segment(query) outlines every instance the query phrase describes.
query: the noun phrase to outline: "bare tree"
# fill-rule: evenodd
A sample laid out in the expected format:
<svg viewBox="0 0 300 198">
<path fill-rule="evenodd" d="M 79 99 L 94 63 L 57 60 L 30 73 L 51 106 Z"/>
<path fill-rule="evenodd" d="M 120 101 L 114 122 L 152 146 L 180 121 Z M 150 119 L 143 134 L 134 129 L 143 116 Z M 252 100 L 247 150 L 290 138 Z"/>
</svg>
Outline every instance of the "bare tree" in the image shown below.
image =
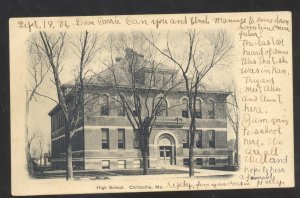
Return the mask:
<svg viewBox="0 0 300 198">
<path fill-rule="evenodd" d="M 36 136 L 36 134 L 34 133 L 30 135 L 29 132 L 29 125 L 28 120 L 30 109 L 30 104 L 33 99 L 37 100 L 36 95 L 42 95 L 38 93 L 38 90 L 42 84 L 43 80 L 44 81 L 49 70 L 49 67 L 45 67 L 43 63 L 44 60 L 40 53 L 35 53 L 37 49 L 35 45 L 30 42 L 29 43 L 28 47 L 29 59 L 28 67 L 29 81 L 29 85 L 27 85 L 26 92 L 25 118 L 25 126 L 26 146 L 26 150 L 27 168 L 30 176 L 34 175 L 33 174 L 33 170 L 30 151 L 32 142 Z"/>
<path fill-rule="evenodd" d="M 191 30 L 185 33 L 185 37 L 187 38 L 187 49 L 183 49 L 177 56 L 174 55 L 175 50 L 171 48 L 169 41 L 169 37 L 167 37 L 166 49 L 162 49 L 155 43 L 150 39 L 146 37 L 147 41 L 153 45 L 162 55 L 166 57 L 178 67 L 181 72 L 185 86 L 185 90 L 188 101 L 188 109 L 190 117 L 189 132 L 189 175 L 190 177 L 194 176 L 194 161 L 193 154 L 195 146 L 196 118 L 196 99 L 199 94 L 200 88 L 205 88 L 202 83 L 202 80 L 212 68 L 222 65 L 226 65 L 230 50 L 233 48 L 233 43 L 231 39 L 227 33 L 223 30 L 219 31 L 215 34 L 213 34 L 213 38 L 210 39 L 210 44 L 202 50 L 198 48 L 202 43 L 199 33 L 195 30 Z"/>
<path fill-rule="evenodd" d="M 234 157 L 236 165 L 239 166 L 239 154 L 238 150 L 239 128 L 239 117 L 240 119 L 239 112 L 239 108 L 237 100 L 236 84 L 235 86 L 234 80 L 231 86 L 230 94 L 227 100 L 226 105 L 226 113 L 229 121 L 232 127 L 236 137 L 235 144 L 235 148 L 236 154 Z"/>
<path fill-rule="evenodd" d="M 43 162 L 43 153 L 44 155 L 43 151 L 44 153 L 43 145 L 44 147 L 43 142 L 43 137 L 41 134 L 38 138 L 38 148 L 39 152 L 40 166 L 42 166 Z"/>
<path fill-rule="evenodd" d="M 36 137 L 36 133 L 34 133 L 30 135 L 27 135 L 26 142 L 26 151 L 27 165 L 28 171 L 30 176 L 33 176 L 34 172 L 32 161 L 32 157 L 31 152 L 32 144 L 34 140 Z"/>
<path fill-rule="evenodd" d="M 110 89 L 117 97 L 112 96 L 111 99 L 115 101 L 124 112 L 133 129 L 134 133 L 138 140 L 139 149 L 141 149 L 143 174 L 148 175 L 148 166 L 149 138 L 153 127 L 159 116 L 166 116 L 167 110 L 175 106 L 166 107 L 166 98 L 170 92 L 174 91 L 180 83 L 175 81 L 177 71 L 172 68 L 171 73 L 167 75 L 163 78 L 159 78 L 160 72 L 164 65 L 160 62 L 155 62 L 155 49 L 150 45 L 146 46 L 144 52 L 147 52 L 147 58 L 144 58 L 144 55 L 138 53 L 134 50 L 140 50 L 141 45 L 145 45 L 145 40 L 140 33 L 132 33 L 129 35 L 117 35 L 119 36 L 110 35 L 110 45 L 111 59 L 107 69 L 98 75 L 98 79 L 105 85 L 104 89 Z M 113 58 L 113 47 L 114 45 L 118 54 L 121 49 L 125 49 L 126 53 L 125 58 L 117 57 L 115 61 Z M 131 36 L 131 40 L 127 38 Z M 128 44 L 128 40 L 130 40 L 130 44 Z"/>
<path fill-rule="evenodd" d="M 36 137 L 36 133 L 33 133 L 33 134 L 27 137 L 27 147 L 30 152 L 31 148 L 33 142 Z"/>
<path fill-rule="evenodd" d="M 91 35 L 88 31 L 82 32 L 74 42 L 70 41 L 65 32 L 55 33 L 49 33 L 40 31 L 38 36 L 33 38 L 31 42 L 36 48 L 35 54 L 39 54 L 45 61 L 45 65 L 50 68 L 53 78 L 52 82 L 53 82 L 56 88 L 58 104 L 62 111 L 65 123 L 64 129 L 65 131 L 65 140 L 66 162 L 66 180 L 73 179 L 72 156 L 72 151 L 71 138 L 78 126 L 79 122 L 83 115 L 84 93 L 84 79 L 87 72 L 85 70 L 89 63 L 92 61 L 96 54 L 100 49 L 98 35 L 95 34 Z M 76 66 L 77 71 L 73 85 L 69 86 L 70 90 L 66 90 L 66 86 L 62 85 L 62 80 L 60 74 L 63 69 L 63 61 L 65 60 L 66 50 L 70 45 L 73 52 L 79 58 L 79 62 Z M 55 102 L 57 100 L 47 97 Z"/>
</svg>

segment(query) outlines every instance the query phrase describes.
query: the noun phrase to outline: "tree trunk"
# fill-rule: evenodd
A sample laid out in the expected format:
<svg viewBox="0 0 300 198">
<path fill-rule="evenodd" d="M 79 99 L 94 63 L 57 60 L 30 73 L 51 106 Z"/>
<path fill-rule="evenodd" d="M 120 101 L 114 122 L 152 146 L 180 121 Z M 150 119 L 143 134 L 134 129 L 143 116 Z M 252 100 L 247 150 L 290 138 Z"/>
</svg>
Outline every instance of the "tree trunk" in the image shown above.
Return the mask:
<svg viewBox="0 0 300 198">
<path fill-rule="evenodd" d="M 30 150 L 30 146 L 28 142 L 27 143 L 28 139 L 27 140 L 29 133 L 28 121 L 29 113 L 29 102 L 30 102 L 28 98 L 28 91 L 26 91 L 26 98 L 25 115 L 25 134 L 26 140 L 25 138 L 26 144 L 26 148 L 25 146 L 26 152 L 27 168 L 29 175 L 32 176 L 34 175 L 34 173 L 31 157 Z"/>
<path fill-rule="evenodd" d="M 192 118 L 190 130 L 189 133 L 190 131 L 190 137 L 189 154 L 189 177 L 193 177 L 194 175 L 194 156 L 193 158 L 194 154 L 195 136 L 196 125 L 195 127 L 195 119 L 193 115 Z"/>
<path fill-rule="evenodd" d="M 33 167 L 32 162 L 30 151 L 30 149 L 28 148 L 26 148 L 26 153 L 27 167 L 29 175 L 29 176 L 33 176 L 34 175 L 34 171 Z"/>
<path fill-rule="evenodd" d="M 236 152 L 236 158 L 235 156 L 236 165 L 239 166 L 239 151 L 238 144 L 239 138 L 238 131 L 237 129 L 236 136 L 235 146 Z"/>
<path fill-rule="evenodd" d="M 193 131 L 191 131 L 190 147 L 189 150 L 189 177 L 193 177 L 194 175 L 194 156 L 193 158 L 194 152 L 194 142 L 195 132 Z"/>
<path fill-rule="evenodd" d="M 148 175 L 148 158 L 146 149 L 143 149 L 142 154 L 143 162 L 142 166 L 143 164 L 143 175 Z"/>
<path fill-rule="evenodd" d="M 72 150 L 71 143 L 70 130 L 68 124 L 66 124 L 65 135 L 66 157 L 66 180 L 67 180 L 73 179 L 73 175 L 72 158 Z"/>
<path fill-rule="evenodd" d="M 147 175 L 148 173 L 148 155 L 149 141 L 148 134 L 146 133 L 144 133 L 145 135 L 143 144 L 141 148 L 142 148 L 142 152 L 143 164 L 143 175 Z"/>
</svg>

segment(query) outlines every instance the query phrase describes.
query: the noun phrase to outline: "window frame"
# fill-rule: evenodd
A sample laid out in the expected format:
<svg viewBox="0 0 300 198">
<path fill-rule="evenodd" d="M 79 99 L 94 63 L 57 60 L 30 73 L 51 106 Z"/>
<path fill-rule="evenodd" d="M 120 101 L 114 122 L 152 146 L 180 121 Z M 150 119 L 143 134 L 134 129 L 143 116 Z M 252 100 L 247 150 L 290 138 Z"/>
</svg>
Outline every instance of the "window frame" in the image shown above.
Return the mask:
<svg viewBox="0 0 300 198">
<path fill-rule="evenodd" d="M 202 105 L 203 101 L 198 97 L 196 99 L 195 115 L 196 119 L 202 119 Z M 197 106 L 198 108 L 197 101 L 200 101 L 199 105 L 199 109 L 198 110 Z"/>
<path fill-rule="evenodd" d="M 125 129 L 121 128 L 119 129 L 118 130 L 118 149 L 125 149 Z M 120 131 L 122 133 L 120 136 Z"/>
<path fill-rule="evenodd" d="M 140 148 L 138 135 L 135 134 L 139 132 L 134 132 L 133 144 L 133 148 L 135 149 L 139 149 Z"/>
<path fill-rule="evenodd" d="M 101 148 L 104 149 L 109 149 L 110 145 L 109 144 L 109 129 L 107 128 L 102 128 L 101 131 L 102 136 L 101 137 Z M 102 135 L 106 132 L 107 133 L 106 137 L 107 135 L 107 142 L 104 142 L 104 137 L 103 139 L 104 136 Z"/>
<path fill-rule="evenodd" d="M 110 169 L 110 160 L 102 160 L 101 165 L 103 170 L 104 169 Z M 106 163 L 107 161 L 108 165 L 104 167 L 103 165 L 105 161 Z"/>
<path fill-rule="evenodd" d="M 183 139 L 183 148 L 189 148 L 189 132 L 187 129 L 185 132 L 185 137 Z"/>
<path fill-rule="evenodd" d="M 215 108 L 216 102 L 212 99 L 210 98 L 207 100 L 208 106 L 207 110 L 208 114 L 208 118 L 211 119 L 215 119 Z"/>
<path fill-rule="evenodd" d="M 203 158 L 196 158 L 196 165 L 199 166 L 203 166 L 203 160 L 204 162 Z M 200 161 L 201 161 L 201 163 L 197 163 Z"/>
<path fill-rule="evenodd" d="M 187 97 L 183 97 L 181 100 L 181 105 L 185 105 L 186 105 L 184 109 L 184 106 L 182 106 L 182 108 L 181 113 L 182 111 L 181 116 L 184 118 L 189 118 L 189 114 L 188 107 L 189 102 Z M 183 100 L 184 101 L 186 101 L 186 104 L 184 104 Z"/>
<path fill-rule="evenodd" d="M 190 162 L 189 158 L 183 158 L 183 166 L 189 166 Z"/>
<path fill-rule="evenodd" d="M 100 97 L 102 103 L 102 99 L 104 102 L 102 104 L 101 102 L 100 112 L 101 110 L 100 115 L 103 116 L 109 116 L 110 114 L 109 99 L 109 95 L 107 94 L 105 94 Z M 103 98 L 105 97 L 105 99 Z M 107 100 L 105 101 L 103 100 Z"/>
<path fill-rule="evenodd" d="M 195 135 L 196 133 L 198 138 L 199 139 L 195 140 L 195 144 L 196 148 L 203 148 L 203 134 L 202 130 L 196 130 L 196 131 Z M 200 142 L 200 145 L 197 143 Z"/>
<path fill-rule="evenodd" d="M 216 158 L 209 158 L 209 165 L 212 166 L 216 166 Z"/>
<path fill-rule="evenodd" d="M 141 159 L 134 159 L 133 162 L 133 168 L 141 168 Z M 138 164 L 134 163 L 136 162 L 140 162 Z"/>
<path fill-rule="evenodd" d="M 158 96 L 156 99 L 160 100 L 161 98 L 161 102 L 159 103 L 162 103 L 158 106 L 157 107 L 157 114 L 156 116 L 164 117 L 168 116 L 168 102 L 166 98 L 161 96 Z M 165 104 L 164 106 L 163 108 L 163 104 Z"/>
<path fill-rule="evenodd" d="M 208 141 L 208 145 L 210 149 L 215 149 L 216 147 L 216 141 L 215 134 L 215 130 L 211 130 L 207 131 L 209 132 L 208 136 L 209 134 Z M 211 139 L 210 136 L 210 132 L 211 134 Z"/>
<path fill-rule="evenodd" d="M 126 168 L 126 160 L 118 160 L 117 164 L 117 168 L 120 169 L 127 169 Z M 124 162 L 124 164 L 119 164 L 119 162 Z M 121 168 L 120 167 L 120 165 L 123 165 L 123 167 Z"/>
</svg>

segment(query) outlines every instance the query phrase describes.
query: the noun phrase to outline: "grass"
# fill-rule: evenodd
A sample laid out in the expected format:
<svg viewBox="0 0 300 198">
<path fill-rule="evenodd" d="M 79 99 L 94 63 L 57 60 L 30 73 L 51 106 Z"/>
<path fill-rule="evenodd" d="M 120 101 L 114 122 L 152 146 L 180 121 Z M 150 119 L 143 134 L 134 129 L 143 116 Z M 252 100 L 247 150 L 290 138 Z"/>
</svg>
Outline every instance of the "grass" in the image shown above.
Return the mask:
<svg viewBox="0 0 300 198">
<path fill-rule="evenodd" d="M 94 170 L 88 170 L 74 171 L 74 178 L 92 178 L 105 179 L 110 177 L 111 176 L 126 176 L 141 175 L 143 174 L 142 169 L 128 170 L 112 170 L 106 171 L 100 170 L 102 171 Z M 55 171 L 50 171 L 36 172 L 35 177 L 40 179 L 55 178 L 64 178 L 65 176 L 65 171 L 61 170 L 62 171 L 58 171 L 54 170 Z M 187 171 L 170 169 L 148 169 L 148 175 L 152 175 L 171 174 L 184 174 L 188 173 Z"/>
</svg>

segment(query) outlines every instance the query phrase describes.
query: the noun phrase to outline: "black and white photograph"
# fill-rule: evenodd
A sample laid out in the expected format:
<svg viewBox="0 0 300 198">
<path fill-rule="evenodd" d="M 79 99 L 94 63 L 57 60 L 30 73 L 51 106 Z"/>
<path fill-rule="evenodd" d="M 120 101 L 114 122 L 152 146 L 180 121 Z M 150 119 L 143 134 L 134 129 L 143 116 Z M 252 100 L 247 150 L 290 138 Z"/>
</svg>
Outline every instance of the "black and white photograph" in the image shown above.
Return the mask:
<svg viewBox="0 0 300 198">
<path fill-rule="evenodd" d="M 10 20 L 11 82 L 12 132 L 11 136 L 12 162 L 12 179 L 13 195 L 53 194 L 166 191 L 294 187 L 294 176 L 292 79 L 291 16 L 289 12 L 265 12 L 257 13 L 146 15 L 75 17 L 17 18 Z M 20 183 L 28 185 L 27 189 L 20 189 Z"/>
</svg>

